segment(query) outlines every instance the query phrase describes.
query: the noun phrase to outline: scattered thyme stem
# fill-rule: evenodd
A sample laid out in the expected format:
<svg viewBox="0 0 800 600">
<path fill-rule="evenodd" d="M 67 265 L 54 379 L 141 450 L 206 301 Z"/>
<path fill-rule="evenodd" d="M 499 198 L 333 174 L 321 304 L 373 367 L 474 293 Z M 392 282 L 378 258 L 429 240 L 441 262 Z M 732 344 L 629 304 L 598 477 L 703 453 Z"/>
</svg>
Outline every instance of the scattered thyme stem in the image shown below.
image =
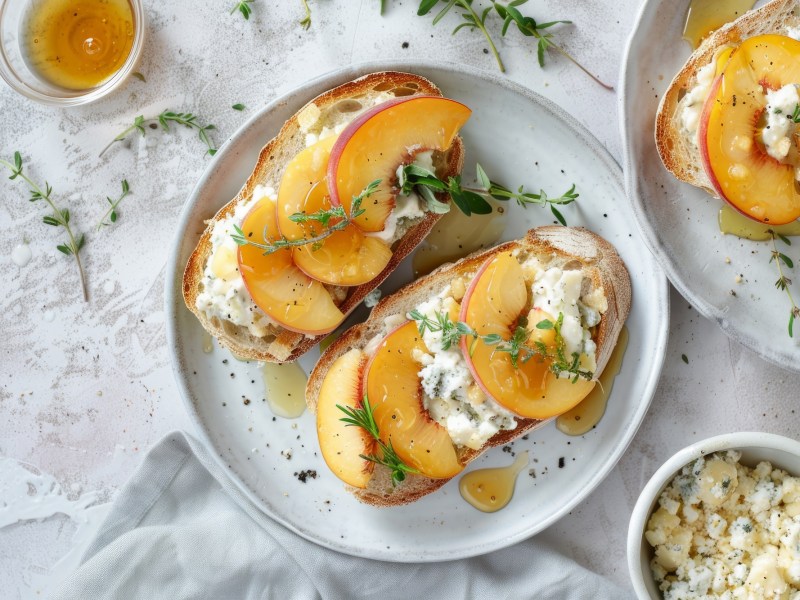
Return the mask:
<svg viewBox="0 0 800 600">
<path fill-rule="evenodd" d="M 614 91 L 614 87 L 602 81 L 579 62 L 575 59 L 558 45 L 551 43 L 550 46 L 563 56 L 570 61 L 587 75 L 594 80 L 597 84 L 606 89 L 613 92 Z"/>
</svg>

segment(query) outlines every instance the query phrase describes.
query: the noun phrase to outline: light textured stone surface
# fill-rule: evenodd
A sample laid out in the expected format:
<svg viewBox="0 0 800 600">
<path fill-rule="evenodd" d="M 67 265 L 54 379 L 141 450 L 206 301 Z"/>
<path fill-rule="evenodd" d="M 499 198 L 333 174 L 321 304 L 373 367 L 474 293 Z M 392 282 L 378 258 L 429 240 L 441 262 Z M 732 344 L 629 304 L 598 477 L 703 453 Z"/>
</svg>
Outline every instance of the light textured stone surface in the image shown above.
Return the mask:
<svg viewBox="0 0 800 600">
<path fill-rule="evenodd" d="M 81 299 L 73 263 L 54 250 L 57 231 L 41 224 L 42 209 L 29 203 L 23 185 L 0 177 L 0 273 L 5 284 L 0 303 L 0 454 L 22 460 L 55 475 L 68 490 L 113 490 L 125 482 L 147 448 L 170 429 L 189 427 L 173 382 L 165 340 L 163 301 L 164 267 L 180 207 L 209 160 L 194 133 L 181 129 L 166 134 L 153 130 L 119 144 L 98 159 L 101 148 L 138 114 L 154 115 L 166 108 L 194 112 L 218 127 L 213 137 L 219 145 L 256 109 L 308 79 L 352 62 L 390 58 L 432 58 L 496 69 L 481 36 L 464 31 L 451 38 L 455 14 L 433 28 L 429 18 L 415 17 L 415 0 L 388 0 L 386 16 L 378 15 L 378 0 L 312 0 L 313 24 L 307 32 L 296 24 L 302 15 L 301 2 L 256 0 L 249 23 L 220 2 L 146 2 L 148 24 L 146 50 L 138 68 L 148 81 L 129 80 L 116 94 L 91 106 L 65 110 L 35 105 L 0 87 L 0 156 L 7 158 L 20 149 L 31 174 L 52 184 L 58 199 L 71 207 L 74 224 L 89 235 L 84 257 L 91 298 L 87 305 Z M 796 436 L 800 424 L 795 405 L 800 377 L 775 368 L 735 345 L 673 292 L 671 335 L 663 376 L 648 417 L 619 466 L 577 510 L 545 532 L 579 562 L 628 586 L 624 542 L 630 510 L 646 480 L 669 455 L 693 441 L 730 430 L 761 430 Z M 543 71 L 536 64 L 535 45 L 517 34 L 499 44 L 510 78 L 556 101 L 578 119 L 618 158 L 620 153 L 616 95 L 601 89 L 565 60 L 552 55 Z M 557 31 L 563 45 L 607 81 L 616 82 L 625 40 L 632 26 L 640 0 L 573 2 L 545 0 L 524 7 L 533 17 L 570 19 L 575 23 Z M 57 517 L 41 523 L 26 522 L 0 530 L 0 589 L 7 598 L 31 596 L 31 582 L 67 549 L 73 526 Z M 117 224 L 95 233 L 94 226 L 125 177 L 134 192 L 121 206 Z M 34 255 L 28 266 L 19 269 L 11 259 L 12 249 L 27 239 Z M 248 107 L 242 114 L 229 108 L 239 101 Z"/>
</svg>

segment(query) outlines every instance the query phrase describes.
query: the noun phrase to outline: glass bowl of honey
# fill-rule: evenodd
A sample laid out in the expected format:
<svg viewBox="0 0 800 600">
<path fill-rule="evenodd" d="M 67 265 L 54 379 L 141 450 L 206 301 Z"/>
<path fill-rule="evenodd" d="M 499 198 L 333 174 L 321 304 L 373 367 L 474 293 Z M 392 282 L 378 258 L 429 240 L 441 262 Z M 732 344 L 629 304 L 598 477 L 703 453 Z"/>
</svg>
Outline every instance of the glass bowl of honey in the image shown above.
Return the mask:
<svg viewBox="0 0 800 600">
<path fill-rule="evenodd" d="M 74 106 L 94 101 L 106 95 L 119 86 L 134 69 L 142 49 L 144 38 L 144 12 L 141 0 L 0 0 L 0 76 L 17 92 L 35 101 L 51 105 Z"/>
</svg>

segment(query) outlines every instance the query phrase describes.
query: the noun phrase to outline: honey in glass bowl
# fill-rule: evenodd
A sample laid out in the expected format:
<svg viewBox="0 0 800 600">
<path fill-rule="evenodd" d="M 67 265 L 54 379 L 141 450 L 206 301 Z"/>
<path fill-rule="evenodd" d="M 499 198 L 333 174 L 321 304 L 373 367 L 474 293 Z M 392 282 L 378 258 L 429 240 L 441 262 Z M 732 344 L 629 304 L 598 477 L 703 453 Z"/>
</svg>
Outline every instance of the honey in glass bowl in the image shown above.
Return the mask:
<svg viewBox="0 0 800 600">
<path fill-rule="evenodd" d="M 122 68 L 132 49 L 134 38 L 134 16 L 129 0 L 35 0 L 30 6 L 23 25 L 24 29 L 20 38 L 23 42 L 24 57 L 32 71 L 45 82 L 70 90 L 87 90 L 100 85 Z"/>
</svg>

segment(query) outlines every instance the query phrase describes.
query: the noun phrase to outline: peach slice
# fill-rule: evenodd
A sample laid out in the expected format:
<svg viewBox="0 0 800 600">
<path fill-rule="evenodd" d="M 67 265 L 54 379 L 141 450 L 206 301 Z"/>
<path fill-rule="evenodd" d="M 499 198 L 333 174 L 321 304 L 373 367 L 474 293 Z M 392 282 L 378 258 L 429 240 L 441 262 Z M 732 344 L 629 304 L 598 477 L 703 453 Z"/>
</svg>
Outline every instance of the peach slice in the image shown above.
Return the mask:
<svg viewBox="0 0 800 600">
<path fill-rule="evenodd" d="M 355 222 L 362 230 L 372 232 L 382 231 L 386 221 L 394 206 L 396 193 L 395 185 L 397 167 L 412 161 L 415 154 L 427 150 L 446 150 L 471 114 L 470 109 L 455 101 L 443 97 L 413 96 L 393 99 L 375 106 L 352 121 L 339 136 L 332 150 L 328 168 L 328 179 L 331 195 L 331 201 L 334 206 L 343 205 L 349 214 L 353 198 L 361 194 L 372 181 L 381 180 L 380 186 L 361 205 L 364 213 L 355 218 Z"/>
<path fill-rule="evenodd" d="M 593 381 L 560 379 L 550 370 L 552 360 L 536 356 L 524 362 L 520 360 L 515 368 L 508 352 L 498 352 L 496 347 L 464 337 L 461 341 L 461 349 L 475 381 L 484 392 L 502 406 L 525 418 L 547 419 L 567 411 L 579 403 L 595 385 Z M 506 340 L 510 339 L 528 304 L 528 293 L 522 267 L 510 253 L 504 253 L 488 260 L 477 273 L 466 293 L 462 304 L 460 318 L 481 335 L 497 334 Z M 534 309 L 529 314 L 540 321 L 540 314 Z M 547 337 L 544 331 L 541 338 L 547 345 Z"/>
<path fill-rule="evenodd" d="M 293 250 L 293 258 L 296 265 L 309 276 L 319 281 L 333 285 L 354 286 L 369 282 L 380 274 L 389 262 L 392 255 L 390 248 L 381 240 L 365 236 L 356 225 L 349 225 L 345 229 L 337 231 L 318 243 L 298 247 Z M 283 176 L 278 194 L 277 215 L 280 233 L 290 241 L 319 235 L 324 230 L 319 222 L 296 223 L 289 218 L 296 213 L 310 214 L 331 208 L 326 178 L 326 172 L 331 149 L 336 137 L 329 137 L 303 150 L 289 162 Z"/>
<path fill-rule="evenodd" d="M 414 350 L 427 351 L 414 321 L 409 321 L 390 332 L 382 342 L 367 367 L 365 378 L 365 390 L 382 440 L 386 443 L 391 442 L 394 449 L 404 463 L 430 478 L 450 478 L 462 471 L 463 467 L 458 458 L 452 441 L 445 428 L 432 420 L 423 406 L 421 383 L 418 374 L 422 367 L 413 357 Z"/>
<path fill-rule="evenodd" d="M 252 245 L 241 245 L 238 250 L 239 269 L 247 289 L 256 304 L 270 317 L 289 330 L 316 335 L 330 332 L 344 320 L 344 315 L 335 304 L 323 284 L 310 278 L 293 264 L 291 251 L 284 249 L 265 255 L 263 250 Z M 241 228 L 246 238 L 263 244 L 265 240 L 272 241 L 278 238 L 277 232 L 275 203 L 270 198 L 264 198 L 255 205 L 245 218 Z"/>
<path fill-rule="evenodd" d="M 373 471 L 374 463 L 360 457 L 375 453 L 376 443 L 363 428 L 347 425 L 340 420 L 346 415 L 337 405 L 354 409 L 361 407 L 361 371 L 366 359 L 361 350 L 353 349 L 336 359 L 325 376 L 319 392 L 316 414 L 316 424 L 321 452 L 326 463 L 333 473 L 346 483 L 358 488 L 366 488 Z"/>
<path fill-rule="evenodd" d="M 771 34 L 756 36 L 745 40 L 731 55 L 705 103 L 699 133 L 700 150 L 704 167 L 719 195 L 738 211 L 754 220 L 775 225 L 788 223 L 800 217 L 800 194 L 795 178 L 795 167 L 791 162 L 797 158 L 796 150 L 785 163 L 768 156 L 761 140 L 761 124 L 767 104 L 766 89 L 778 89 L 784 85 L 800 82 L 800 42 L 785 36 Z"/>
</svg>

